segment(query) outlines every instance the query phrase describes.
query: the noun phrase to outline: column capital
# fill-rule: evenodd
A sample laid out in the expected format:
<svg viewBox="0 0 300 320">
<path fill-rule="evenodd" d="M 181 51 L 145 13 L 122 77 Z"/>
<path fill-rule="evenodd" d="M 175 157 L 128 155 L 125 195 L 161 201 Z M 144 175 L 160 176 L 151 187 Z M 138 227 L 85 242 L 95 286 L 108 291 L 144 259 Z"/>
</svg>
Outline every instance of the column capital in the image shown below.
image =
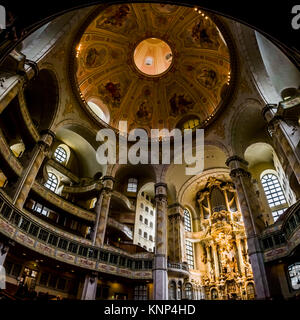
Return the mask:
<svg viewBox="0 0 300 320">
<path fill-rule="evenodd" d="M 115 178 L 111 176 L 103 176 L 102 179 L 103 185 L 103 189 L 107 191 L 112 191 L 113 189 L 114 181 L 115 183 Z"/>
<path fill-rule="evenodd" d="M 231 178 L 242 177 L 251 178 L 251 173 L 246 170 L 242 168 L 235 168 L 237 169 L 232 169 L 230 172 L 230 176 Z"/>
<path fill-rule="evenodd" d="M 108 180 L 112 180 L 110 181 L 115 182 L 116 179 L 112 176 L 104 176 L 101 178 L 103 181 Z"/>
<path fill-rule="evenodd" d="M 52 130 L 46 129 L 47 130 L 42 130 L 40 133 L 41 136 L 48 135 L 50 135 L 53 139 L 53 141 L 56 137 L 56 135 Z"/>
<path fill-rule="evenodd" d="M 230 157 L 226 160 L 225 164 L 227 164 L 225 165 L 229 167 L 231 162 L 237 162 L 246 166 L 248 166 L 248 162 L 242 158 L 236 155 Z"/>
<path fill-rule="evenodd" d="M 167 184 L 162 182 L 159 182 L 155 184 L 155 190 L 160 187 L 166 188 L 167 190 Z"/>
<path fill-rule="evenodd" d="M 168 206 L 168 209 L 172 209 L 178 207 L 183 210 L 185 209 L 184 206 L 183 207 L 180 203 L 176 202 L 178 203 L 174 203 Z"/>
<path fill-rule="evenodd" d="M 55 134 L 50 130 L 43 130 L 42 132 L 41 130 L 41 135 L 39 140 L 37 144 L 44 147 L 46 151 L 48 151 L 52 144 L 55 138 Z"/>
<path fill-rule="evenodd" d="M 156 183 L 155 186 L 155 199 L 162 200 L 167 200 L 167 184 L 165 183 L 159 182 L 161 183 Z"/>
</svg>

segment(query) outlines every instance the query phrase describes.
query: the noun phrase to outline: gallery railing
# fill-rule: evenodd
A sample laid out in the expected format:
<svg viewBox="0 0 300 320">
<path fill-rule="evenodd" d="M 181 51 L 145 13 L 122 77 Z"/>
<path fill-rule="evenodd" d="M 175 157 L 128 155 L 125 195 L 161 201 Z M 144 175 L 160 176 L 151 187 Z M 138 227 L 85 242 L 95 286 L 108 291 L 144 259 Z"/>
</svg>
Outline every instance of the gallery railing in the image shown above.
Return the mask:
<svg viewBox="0 0 300 320">
<path fill-rule="evenodd" d="M 282 218 L 273 225 L 268 228 L 262 233 L 261 237 L 262 248 L 264 249 L 265 261 L 277 259 L 290 253 L 296 246 L 300 244 L 300 200 L 298 202 L 287 209 Z"/>
<path fill-rule="evenodd" d="M 84 244 L 57 233 L 51 230 L 34 220 L 20 210 L 14 207 L 4 195 L 0 193 L 0 232 L 23 245 L 50 257 L 59 260 L 82 267 L 106 273 L 111 273 L 130 278 L 135 278 L 152 279 L 152 266 L 153 254 L 149 253 L 141 253 L 133 255 L 120 251 L 109 251 L 106 246 L 105 249 Z"/>
</svg>

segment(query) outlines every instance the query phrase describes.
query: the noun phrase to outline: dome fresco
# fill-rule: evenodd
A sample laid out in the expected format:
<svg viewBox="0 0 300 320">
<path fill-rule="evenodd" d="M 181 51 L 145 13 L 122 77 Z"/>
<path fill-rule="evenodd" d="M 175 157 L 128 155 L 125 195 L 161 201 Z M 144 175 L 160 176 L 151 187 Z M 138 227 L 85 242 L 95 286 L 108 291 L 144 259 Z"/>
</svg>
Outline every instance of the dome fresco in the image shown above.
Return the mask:
<svg viewBox="0 0 300 320">
<path fill-rule="evenodd" d="M 117 128 L 120 120 L 127 120 L 129 129 L 140 127 L 145 129 L 158 128 L 173 128 L 186 117 L 192 117 L 199 118 L 201 128 L 205 126 L 222 106 L 224 94 L 229 85 L 231 71 L 230 56 L 229 50 L 222 35 L 210 16 L 203 12 L 199 13 L 192 8 L 172 5 L 156 4 L 123 4 L 110 6 L 97 15 L 84 31 L 76 48 L 76 81 L 82 98 L 88 103 L 91 99 L 102 109 L 110 112 L 110 125 Z"/>
</svg>

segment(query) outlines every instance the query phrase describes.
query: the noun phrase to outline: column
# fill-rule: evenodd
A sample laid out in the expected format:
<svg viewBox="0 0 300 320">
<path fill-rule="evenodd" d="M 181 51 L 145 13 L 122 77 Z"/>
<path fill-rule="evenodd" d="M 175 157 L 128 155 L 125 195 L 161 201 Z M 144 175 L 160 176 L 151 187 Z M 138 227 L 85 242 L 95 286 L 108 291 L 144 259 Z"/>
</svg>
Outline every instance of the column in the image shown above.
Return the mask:
<svg viewBox="0 0 300 320">
<path fill-rule="evenodd" d="M 280 154 L 286 159 L 294 173 L 296 177 L 299 184 L 300 184 L 300 159 L 294 151 L 290 144 L 288 139 L 285 134 L 283 128 L 283 120 L 280 116 L 276 115 L 274 116 L 271 110 L 271 106 L 267 105 L 263 110 L 263 115 L 265 119 L 268 123 L 268 129 L 271 131 L 275 149 Z"/>
<path fill-rule="evenodd" d="M 174 262 L 181 262 L 186 261 L 185 248 L 185 241 L 184 218 L 184 213 L 183 215 L 184 208 L 178 203 L 169 206 L 169 213 L 168 217 L 169 221 L 168 244 L 168 257 Z"/>
<path fill-rule="evenodd" d="M 107 222 L 110 204 L 112 189 L 113 191 L 114 178 L 110 176 L 106 176 L 102 178 L 103 183 L 103 187 L 100 192 L 96 204 L 95 209 L 96 217 L 93 235 L 92 239 L 93 245 L 99 246 L 99 247 L 103 246 L 104 242 Z"/>
<path fill-rule="evenodd" d="M 239 267 L 239 269 L 241 273 L 241 275 L 244 275 L 245 273 L 245 268 L 242 252 L 241 244 L 241 240 L 240 238 L 236 238 L 236 243 L 238 255 Z"/>
<path fill-rule="evenodd" d="M 214 262 L 214 268 L 216 280 L 218 279 L 220 274 L 219 265 L 219 261 L 218 257 L 217 248 L 215 243 L 214 243 L 211 245 L 212 251 Z"/>
<path fill-rule="evenodd" d="M 248 254 L 251 264 L 255 283 L 257 298 L 260 299 L 265 299 L 269 297 L 269 291 L 266 273 L 264 263 L 263 254 L 258 237 L 261 227 L 261 223 L 259 217 L 260 209 L 258 201 L 252 187 L 251 180 L 251 174 L 244 168 L 249 164 L 238 156 L 234 156 L 227 159 L 226 164 L 231 170 L 230 175 L 234 183 L 236 188 L 247 237 L 248 249 Z"/>
<path fill-rule="evenodd" d="M 91 273 L 93 274 L 86 275 L 85 278 L 83 289 L 82 293 L 81 300 L 95 300 L 96 298 L 97 286 L 98 278 L 97 273 Z"/>
<path fill-rule="evenodd" d="M 208 274 L 211 282 L 215 281 L 214 274 L 216 273 L 212 272 L 211 257 L 210 247 L 211 246 L 207 245 L 204 247 L 206 248 L 207 256 L 208 273 Z"/>
<path fill-rule="evenodd" d="M 156 183 L 155 186 L 156 217 L 156 247 L 154 259 L 153 277 L 154 287 L 154 300 L 168 300 L 168 285 L 167 262 L 167 198 L 167 185 L 164 183 Z"/>
<path fill-rule="evenodd" d="M 13 202 L 19 209 L 22 209 L 25 202 L 32 186 L 35 180 L 42 163 L 46 156 L 55 138 L 55 134 L 49 130 L 45 130 L 42 134 L 41 138 L 35 147 L 32 159 L 31 160 L 24 172 L 19 183 L 14 197 Z"/>
</svg>

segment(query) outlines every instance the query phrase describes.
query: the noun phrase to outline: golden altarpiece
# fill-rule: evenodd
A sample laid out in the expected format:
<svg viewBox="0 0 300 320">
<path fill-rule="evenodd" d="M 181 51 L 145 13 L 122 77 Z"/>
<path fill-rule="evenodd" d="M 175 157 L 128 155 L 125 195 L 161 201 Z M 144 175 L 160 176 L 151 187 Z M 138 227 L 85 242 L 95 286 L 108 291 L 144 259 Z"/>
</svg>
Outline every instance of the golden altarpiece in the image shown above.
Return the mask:
<svg viewBox="0 0 300 320">
<path fill-rule="evenodd" d="M 254 284 L 252 271 L 247 252 L 247 242 L 243 220 L 236 193 L 234 186 L 231 182 L 226 182 L 210 177 L 204 188 L 197 193 L 196 200 L 200 215 L 198 231 L 185 233 L 186 239 L 194 242 L 195 252 L 199 252 L 200 255 L 195 256 L 196 268 L 199 269 L 201 275 L 200 279 L 202 288 L 207 299 L 254 299 Z"/>
</svg>

